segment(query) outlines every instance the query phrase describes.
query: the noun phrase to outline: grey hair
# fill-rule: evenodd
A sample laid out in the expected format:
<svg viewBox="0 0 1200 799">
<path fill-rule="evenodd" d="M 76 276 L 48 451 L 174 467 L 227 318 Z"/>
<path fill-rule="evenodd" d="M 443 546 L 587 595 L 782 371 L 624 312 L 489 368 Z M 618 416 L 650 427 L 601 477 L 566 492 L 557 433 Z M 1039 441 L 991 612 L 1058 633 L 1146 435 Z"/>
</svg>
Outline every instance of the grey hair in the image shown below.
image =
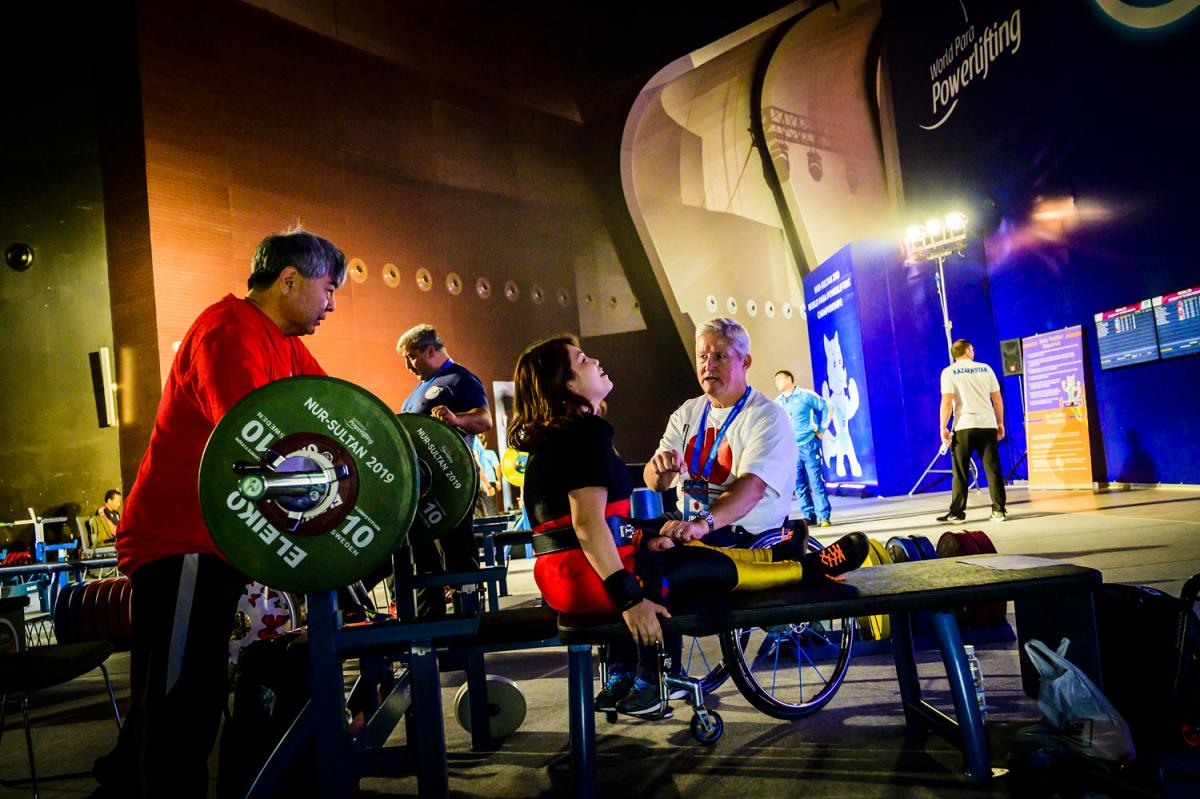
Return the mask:
<svg viewBox="0 0 1200 799">
<path fill-rule="evenodd" d="M 400 355 L 404 355 L 405 351 L 410 348 L 422 351 L 431 346 L 440 351 L 444 349 L 444 344 L 434 327 L 428 324 L 419 324 L 406 331 L 397 342 L 396 350 Z"/>
<path fill-rule="evenodd" d="M 732 347 L 740 356 L 744 357 L 750 354 L 751 342 L 750 335 L 742 325 L 734 319 L 725 317 L 717 317 L 708 320 L 698 326 L 696 332 L 696 339 L 707 333 L 712 333 L 726 339 L 731 343 Z"/>
</svg>

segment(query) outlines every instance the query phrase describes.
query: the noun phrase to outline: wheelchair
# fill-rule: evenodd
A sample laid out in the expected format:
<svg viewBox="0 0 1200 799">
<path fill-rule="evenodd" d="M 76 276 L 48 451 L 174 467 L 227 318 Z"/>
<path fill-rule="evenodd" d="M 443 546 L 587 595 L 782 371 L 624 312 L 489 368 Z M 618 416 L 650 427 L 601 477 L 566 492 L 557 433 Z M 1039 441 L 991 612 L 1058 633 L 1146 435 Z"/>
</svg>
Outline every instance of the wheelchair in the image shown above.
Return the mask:
<svg viewBox="0 0 1200 799">
<path fill-rule="evenodd" d="M 855 633 L 855 619 L 845 618 L 768 627 L 727 630 L 716 636 L 683 637 L 681 664 L 683 674 L 697 674 L 693 679 L 704 694 L 713 693 L 730 678 L 751 705 L 766 715 L 785 720 L 802 718 L 817 712 L 831 700 L 842 684 L 849 668 Z M 786 527 L 761 534 L 749 546 L 753 549 L 769 547 L 782 541 Z M 822 545 L 810 536 L 806 547 L 812 552 L 819 551 Z M 804 534 L 804 528 L 792 529 L 797 534 Z"/>
</svg>

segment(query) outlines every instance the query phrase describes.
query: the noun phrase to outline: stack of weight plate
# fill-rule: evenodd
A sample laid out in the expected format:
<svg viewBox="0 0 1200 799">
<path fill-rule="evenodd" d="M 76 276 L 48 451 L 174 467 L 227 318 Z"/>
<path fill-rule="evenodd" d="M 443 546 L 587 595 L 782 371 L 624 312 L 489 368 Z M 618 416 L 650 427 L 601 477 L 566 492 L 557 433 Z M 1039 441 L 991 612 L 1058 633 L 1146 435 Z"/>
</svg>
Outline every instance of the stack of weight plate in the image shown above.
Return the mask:
<svg viewBox="0 0 1200 799">
<path fill-rule="evenodd" d="M 110 641 L 117 650 L 129 649 L 131 635 L 131 583 L 128 578 L 119 577 L 65 585 L 59 592 L 53 611 L 53 624 L 57 642 L 63 644 L 93 641 Z"/>
<path fill-rule="evenodd" d="M 969 555 L 996 554 L 995 546 L 984 531 L 948 531 L 941 536 L 937 545 L 937 556 L 941 558 L 955 558 Z M 961 626 L 977 630 L 1006 627 L 1007 602 L 995 602 L 964 607 L 958 614 Z"/>
<path fill-rule="evenodd" d="M 894 563 L 902 563 L 936 559 L 938 554 L 933 544 L 925 536 L 917 535 L 895 536 L 887 541 L 886 547 Z M 927 635 L 930 631 L 930 617 L 928 612 L 922 611 L 913 614 L 912 629 L 914 635 Z"/>
</svg>

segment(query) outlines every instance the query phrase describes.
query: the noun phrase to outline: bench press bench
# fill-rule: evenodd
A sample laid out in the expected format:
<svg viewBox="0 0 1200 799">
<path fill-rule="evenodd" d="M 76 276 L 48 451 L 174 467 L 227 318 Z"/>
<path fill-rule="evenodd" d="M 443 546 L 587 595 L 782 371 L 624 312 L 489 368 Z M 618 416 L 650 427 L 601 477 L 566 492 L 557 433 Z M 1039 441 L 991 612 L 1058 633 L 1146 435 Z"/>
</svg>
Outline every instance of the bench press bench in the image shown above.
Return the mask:
<svg viewBox="0 0 1200 799">
<path fill-rule="evenodd" d="M 1034 637 L 1055 644 L 1062 636 L 1072 639 L 1071 660 L 1103 689 L 1093 597 L 1103 579 L 1095 569 L 1050 561 L 1039 567 L 1002 570 L 970 564 L 996 556 L 975 556 L 864 568 L 847 575 L 844 582 L 809 588 L 796 587 L 729 596 L 726 608 L 702 616 L 678 614 L 663 623 L 664 632 L 700 636 L 735 629 L 884 614 L 890 614 L 894 656 L 907 727 L 914 732 L 935 732 L 963 751 L 965 776 L 971 781 L 986 782 L 992 778 L 988 744 L 955 615 L 956 609 L 969 605 L 1012 600 L 1015 606 L 1023 688 L 1029 696 L 1037 696 L 1037 674 L 1023 652 L 1024 642 Z M 559 640 L 568 646 L 569 725 L 572 768 L 577 798 L 590 799 L 596 796 L 596 755 L 592 648 L 629 636 L 625 626 L 618 617 L 559 615 Z M 942 655 L 953 699 L 953 718 L 922 699 L 913 646 L 912 613 L 930 611 L 933 636 Z"/>
</svg>

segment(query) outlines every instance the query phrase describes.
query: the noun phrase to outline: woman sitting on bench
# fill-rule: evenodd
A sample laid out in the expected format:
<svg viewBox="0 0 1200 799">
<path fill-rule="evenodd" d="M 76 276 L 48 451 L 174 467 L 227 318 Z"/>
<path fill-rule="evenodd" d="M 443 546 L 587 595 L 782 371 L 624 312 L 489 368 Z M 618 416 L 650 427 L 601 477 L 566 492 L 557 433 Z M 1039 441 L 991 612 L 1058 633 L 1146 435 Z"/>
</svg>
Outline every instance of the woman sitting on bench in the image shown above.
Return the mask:
<svg viewBox="0 0 1200 799">
<path fill-rule="evenodd" d="M 561 336 L 534 344 L 521 355 L 515 373 L 514 411 L 509 430 L 510 443 L 529 454 L 524 480 L 524 504 L 534 529 L 535 580 L 549 607 L 565 613 L 620 613 L 632 636 L 630 643 L 609 647 L 608 680 L 596 700 L 596 709 L 649 717 L 662 711 L 657 672 L 656 646 L 663 641 L 659 617 L 670 618 L 667 608 L 653 600 L 668 591 L 721 593 L 765 589 L 839 576 L 861 566 L 870 547 L 863 533 L 851 533 L 817 553 L 809 553 L 798 536 L 764 550 L 723 549 L 692 540 L 683 546 L 649 531 L 656 525 L 629 523 L 632 478 L 613 446 L 613 428 L 601 417 L 612 383 L 596 359 L 585 356 L 572 336 Z M 640 581 L 635 573 L 655 577 Z"/>
</svg>

